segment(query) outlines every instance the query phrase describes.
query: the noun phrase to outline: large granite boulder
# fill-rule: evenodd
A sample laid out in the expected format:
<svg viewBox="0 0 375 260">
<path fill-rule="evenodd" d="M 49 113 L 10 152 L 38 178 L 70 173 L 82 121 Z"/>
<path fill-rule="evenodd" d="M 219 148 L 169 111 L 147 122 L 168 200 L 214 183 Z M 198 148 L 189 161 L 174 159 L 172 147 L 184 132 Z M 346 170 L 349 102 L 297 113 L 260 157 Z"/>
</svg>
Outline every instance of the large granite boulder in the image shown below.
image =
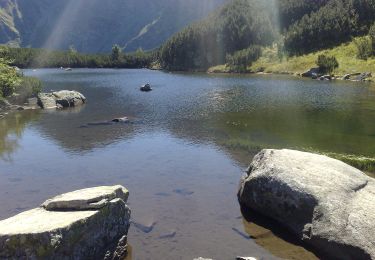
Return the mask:
<svg viewBox="0 0 375 260">
<path fill-rule="evenodd" d="M 38 104 L 44 109 L 63 108 L 80 106 L 86 102 L 86 98 L 80 93 L 76 91 L 73 91 L 63 90 L 61 91 L 49 93 L 42 93 L 38 94 Z"/>
<path fill-rule="evenodd" d="M 239 193 L 239 201 L 243 207 L 254 210 L 274 219 L 286 227 L 299 238 L 312 246 L 317 250 L 333 259 L 375 259 L 375 180 L 367 176 L 360 171 L 340 161 L 320 155 L 289 150 L 264 150 L 255 157 L 248 170 L 247 174 L 241 182 Z"/>
<path fill-rule="evenodd" d="M 0 222 L 0 259 L 123 259 L 127 252 L 127 235 L 130 222 L 130 210 L 126 204 L 128 192 L 123 186 L 108 186 L 81 190 L 61 195 L 46 201 L 41 207 L 24 212 L 18 215 Z"/>
</svg>

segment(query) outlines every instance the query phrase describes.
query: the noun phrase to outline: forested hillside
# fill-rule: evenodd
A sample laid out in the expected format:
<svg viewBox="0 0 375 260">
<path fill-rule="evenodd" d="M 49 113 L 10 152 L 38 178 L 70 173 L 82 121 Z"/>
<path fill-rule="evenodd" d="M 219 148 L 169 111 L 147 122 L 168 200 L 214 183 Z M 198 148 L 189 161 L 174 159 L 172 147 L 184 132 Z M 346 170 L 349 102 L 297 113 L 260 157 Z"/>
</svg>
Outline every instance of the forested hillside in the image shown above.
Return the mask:
<svg viewBox="0 0 375 260">
<path fill-rule="evenodd" d="M 177 34 L 165 43 L 161 49 L 160 55 L 161 65 L 165 68 L 175 70 L 193 69 L 207 68 L 213 65 L 225 62 L 226 55 L 253 45 L 269 45 L 277 38 L 276 17 L 276 7 L 272 1 L 252 0 L 234 0 L 229 4 L 209 16 L 206 20 L 192 25 Z"/>
<path fill-rule="evenodd" d="M 212 66 L 226 63 L 232 71 L 242 72 L 262 55 L 262 51 L 266 46 L 277 50 L 277 58 L 306 54 L 337 46 L 343 43 L 352 41 L 353 37 L 366 35 L 375 20 L 375 0 L 202 0 L 162 0 L 158 1 L 144 0 L 73 0 L 60 1 L 39 0 L 0 0 L 0 42 L 15 46 L 67 50 L 71 47 L 79 52 L 110 52 L 113 45 L 118 43 L 127 53 L 139 49 L 150 50 L 160 47 L 151 57 L 157 57 L 162 68 L 170 70 L 205 70 Z M 368 48 L 362 44 L 362 49 Z"/>
<path fill-rule="evenodd" d="M 174 70 L 204 70 L 211 66 L 227 63 L 238 71 L 244 70 L 242 64 L 250 65 L 254 61 L 261 56 L 261 47 L 272 46 L 278 49 L 279 57 L 286 56 L 300 55 L 327 48 L 333 47 L 349 41 L 354 37 L 367 34 L 370 27 L 375 21 L 375 0 L 272 0 L 268 1 L 254 0 L 232 0 L 220 9 L 213 13 L 203 21 L 189 26 L 169 39 L 162 47 L 160 51 L 160 61 L 163 68 Z"/>
<path fill-rule="evenodd" d="M 200 19 L 227 0 L 160 0 L 156 1 L 150 0 L 57 0 L 0 0 L 0 43 L 14 46 L 40 48 L 61 49 L 67 50 L 72 44 L 79 52 L 109 52 L 114 44 L 118 44 L 127 51 L 134 51 L 140 48 L 148 50 L 158 47 L 170 36 L 192 22 Z"/>
<path fill-rule="evenodd" d="M 305 16 L 290 27 L 285 35 L 285 47 L 289 54 L 305 54 L 314 51 L 339 45 L 341 43 L 349 41 L 354 36 L 366 34 L 369 30 L 370 26 L 374 23 L 375 17 L 375 0 L 331 0 L 317 11 Z"/>
</svg>

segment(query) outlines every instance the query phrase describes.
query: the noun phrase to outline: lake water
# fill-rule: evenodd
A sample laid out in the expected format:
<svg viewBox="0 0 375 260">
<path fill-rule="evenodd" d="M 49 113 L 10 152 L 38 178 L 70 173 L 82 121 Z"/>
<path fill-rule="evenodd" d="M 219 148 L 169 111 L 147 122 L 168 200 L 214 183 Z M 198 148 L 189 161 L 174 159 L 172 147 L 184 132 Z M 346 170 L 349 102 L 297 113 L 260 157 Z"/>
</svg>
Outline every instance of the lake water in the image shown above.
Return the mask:
<svg viewBox="0 0 375 260">
<path fill-rule="evenodd" d="M 43 81 L 45 91 L 67 89 L 81 91 L 87 98 L 89 103 L 79 108 L 56 111 L 27 111 L 10 114 L 4 119 L 0 119 L 0 193 L 1 199 L 0 220 L 25 210 L 36 207 L 49 197 L 77 189 L 95 186 L 121 184 L 130 190 L 129 204 L 132 210 L 132 218 L 136 225 L 132 225 L 129 234 L 132 259 L 192 259 L 199 256 L 217 259 L 233 259 L 238 255 L 252 256 L 265 259 L 282 258 L 315 259 L 313 254 L 297 245 L 275 226 L 271 232 L 267 221 L 261 225 L 262 220 L 249 223 L 243 220 L 236 196 L 239 180 L 254 154 L 264 147 L 289 148 L 375 157 L 375 90 L 371 84 L 342 82 L 324 82 L 276 76 L 250 76 L 165 73 L 157 71 L 141 70 L 95 70 L 79 69 L 70 72 L 54 69 L 32 71 L 27 69 L 26 74 L 38 77 Z M 106 121 L 119 116 L 129 116 L 133 124 L 115 124 L 111 125 L 91 124 Z M 146 94 L 139 91 L 139 86 L 149 81 L 155 90 Z"/>
</svg>

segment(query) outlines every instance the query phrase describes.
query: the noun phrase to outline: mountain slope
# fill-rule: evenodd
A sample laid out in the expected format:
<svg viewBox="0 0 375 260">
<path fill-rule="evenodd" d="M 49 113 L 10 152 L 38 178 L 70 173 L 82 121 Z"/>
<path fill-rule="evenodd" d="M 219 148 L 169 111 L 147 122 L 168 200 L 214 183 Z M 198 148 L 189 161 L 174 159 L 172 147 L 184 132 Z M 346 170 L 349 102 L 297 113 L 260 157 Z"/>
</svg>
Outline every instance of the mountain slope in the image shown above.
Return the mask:
<svg viewBox="0 0 375 260">
<path fill-rule="evenodd" d="M 248 66 L 260 56 L 261 47 L 267 47 L 276 46 L 278 59 L 284 56 L 300 55 L 337 46 L 343 43 L 348 42 L 354 37 L 364 35 L 369 32 L 369 28 L 375 21 L 375 0 L 248 0 L 231 0 L 218 10 L 212 13 L 204 20 L 188 27 L 171 37 L 162 47 L 160 53 L 160 63 L 163 68 L 171 70 L 205 70 L 209 67 L 220 64 L 229 63 L 232 72 L 242 70 Z"/>
<path fill-rule="evenodd" d="M 206 69 L 211 66 L 224 63 L 227 55 L 254 45 L 269 45 L 276 39 L 278 34 L 277 7 L 276 2 L 272 0 L 268 1 L 258 0 L 233 0 L 218 10 L 214 12 L 204 20 L 186 28 L 169 39 L 161 48 L 160 56 L 161 64 L 164 68 L 174 70 L 197 70 Z"/>
<path fill-rule="evenodd" d="M 68 49 L 72 44 L 80 52 L 108 52 L 115 43 L 125 47 L 127 51 L 133 51 L 139 48 L 147 50 L 157 48 L 170 36 L 192 22 L 200 19 L 205 16 L 226 0 L 140 0 L 14 0 L 0 0 L 0 43 L 16 45 L 26 47 L 60 49 Z"/>
</svg>

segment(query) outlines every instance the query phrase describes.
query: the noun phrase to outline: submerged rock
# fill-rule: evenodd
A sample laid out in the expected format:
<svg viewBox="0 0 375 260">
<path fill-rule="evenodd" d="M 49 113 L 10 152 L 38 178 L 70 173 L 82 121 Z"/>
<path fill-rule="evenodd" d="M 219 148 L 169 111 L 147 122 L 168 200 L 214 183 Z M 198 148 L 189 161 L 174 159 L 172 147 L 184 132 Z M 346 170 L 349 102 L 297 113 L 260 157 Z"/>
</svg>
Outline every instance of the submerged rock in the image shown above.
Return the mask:
<svg viewBox="0 0 375 260">
<path fill-rule="evenodd" d="M 121 117 L 119 118 L 115 118 L 111 120 L 111 122 L 120 123 L 125 123 L 130 122 L 130 119 L 127 117 Z"/>
<path fill-rule="evenodd" d="M 146 92 L 152 91 L 151 85 L 149 84 L 145 84 L 144 86 L 143 84 L 140 88 L 141 91 Z"/>
<path fill-rule="evenodd" d="M 18 215 L 0 222 L 0 259 L 121 259 L 125 257 L 127 252 L 127 236 L 130 220 L 130 210 L 126 204 L 128 191 L 120 185 L 111 187 L 99 187 L 81 190 L 61 195 L 45 202 L 41 207 L 24 212 Z"/>
<path fill-rule="evenodd" d="M 375 259 L 375 180 L 367 176 L 360 171 L 340 161 L 319 155 L 289 150 L 264 150 L 254 157 L 247 174 L 242 180 L 238 196 L 242 206 L 252 209 L 274 219 L 286 227 L 299 238 L 323 253 L 335 259 Z"/>
<path fill-rule="evenodd" d="M 158 222 L 153 222 L 147 225 L 142 224 L 137 222 L 132 221 L 131 224 L 133 224 L 133 226 L 144 233 L 148 233 L 152 232 L 152 231 L 156 225 L 157 223 Z"/>
<path fill-rule="evenodd" d="M 63 90 L 61 91 L 49 93 L 42 93 L 38 94 L 38 104 L 44 109 L 64 108 L 71 107 L 75 107 L 83 104 L 86 102 L 86 98 L 80 93 L 76 91 L 73 91 Z"/>
<path fill-rule="evenodd" d="M 187 189 L 177 189 L 173 190 L 174 193 L 184 196 L 189 196 L 194 194 L 194 192 Z"/>
<path fill-rule="evenodd" d="M 177 232 L 175 231 L 170 231 L 169 233 L 163 234 L 159 236 L 159 239 L 167 239 L 174 238 L 176 236 Z"/>
<path fill-rule="evenodd" d="M 103 126 L 118 125 L 116 124 L 123 125 L 121 124 L 127 125 L 131 125 L 138 124 L 142 123 L 142 122 L 133 118 L 131 118 L 124 116 L 126 117 L 121 117 L 110 119 L 112 120 L 105 121 L 91 122 L 81 126 L 79 127 L 84 128 L 92 126 Z"/>
</svg>

